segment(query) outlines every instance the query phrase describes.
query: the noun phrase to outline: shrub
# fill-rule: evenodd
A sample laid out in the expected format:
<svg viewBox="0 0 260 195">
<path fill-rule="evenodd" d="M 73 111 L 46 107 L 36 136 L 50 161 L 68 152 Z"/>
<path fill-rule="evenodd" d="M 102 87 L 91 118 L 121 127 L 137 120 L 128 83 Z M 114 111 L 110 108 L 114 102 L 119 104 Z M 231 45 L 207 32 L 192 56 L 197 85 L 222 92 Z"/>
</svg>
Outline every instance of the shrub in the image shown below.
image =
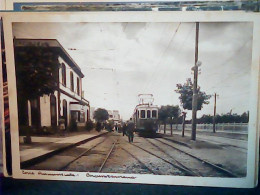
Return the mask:
<svg viewBox="0 0 260 195">
<path fill-rule="evenodd" d="M 94 127 L 94 123 L 90 120 L 88 121 L 87 121 L 85 125 L 85 129 L 88 131 L 92 130 Z"/>
<path fill-rule="evenodd" d="M 111 131 L 113 130 L 114 126 L 114 122 L 112 121 L 108 121 L 108 124 L 107 122 L 105 126 L 106 130 Z"/>
<path fill-rule="evenodd" d="M 96 125 L 95 129 L 97 130 L 95 131 L 99 131 L 97 132 L 101 131 L 102 127 L 102 124 L 99 122 L 97 122 Z"/>
</svg>

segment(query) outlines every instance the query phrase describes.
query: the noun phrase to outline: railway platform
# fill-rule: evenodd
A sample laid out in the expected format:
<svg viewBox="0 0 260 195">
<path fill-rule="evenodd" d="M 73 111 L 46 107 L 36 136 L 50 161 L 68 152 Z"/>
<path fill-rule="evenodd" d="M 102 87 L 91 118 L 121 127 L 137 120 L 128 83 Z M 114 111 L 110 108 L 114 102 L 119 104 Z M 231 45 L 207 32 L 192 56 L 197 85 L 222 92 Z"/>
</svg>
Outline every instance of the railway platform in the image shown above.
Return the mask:
<svg viewBox="0 0 260 195">
<path fill-rule="evenodd" d="M 20 143 L 20 152 L 21 162 L 21 167 L 26 167 L 33 163 L 49 157 L 59 152 L 67 149 L 74 146 L 78 145 L 96 138 L 105 134 L 109 132 L 105 130 L 98 132 L 94 130 L 93 130 L 89 132 L 84 131 L 62 137 L 40 137 L 32 136 L 32 143 L 30 144 L 26 144 Z M 20 142 L 23 138 L 23 136 L 20 137 Z"/>
</svg>

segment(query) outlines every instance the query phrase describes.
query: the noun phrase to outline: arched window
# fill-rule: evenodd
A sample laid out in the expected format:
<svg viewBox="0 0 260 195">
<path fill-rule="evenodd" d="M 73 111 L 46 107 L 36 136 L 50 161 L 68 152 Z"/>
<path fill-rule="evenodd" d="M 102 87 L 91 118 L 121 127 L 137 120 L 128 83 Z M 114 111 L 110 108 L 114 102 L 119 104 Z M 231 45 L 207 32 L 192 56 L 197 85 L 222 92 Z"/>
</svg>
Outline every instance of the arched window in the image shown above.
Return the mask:
<svg viewBox="0 0 260 195">
<path fill-rule="evenodd" d="M 71 91 L 74 91 L 74 80 L 73 73 L 71 70 L 70 75 L 70 85 Z"/>
<path fill-rule="evenodd" d="M 51 125 L 52 127 L 56 127 L 57 125 L 57 112 L 56 103 L 56 99 L 55 95 L 52 94 L 50 97 L 50 109 L 51 121 Z"/>
<path fill-rule="evenodd" d="M 65 87 L 66 85 L 66 68 L 64 63 L 63 62 L 61 67 L 62 73 L 62 83 Z"/>
<path fill-rule="evenodd" d="M 78 77 L 77 78 L 77 94 L 80 95 L 80 81 Z"/>
</svg>

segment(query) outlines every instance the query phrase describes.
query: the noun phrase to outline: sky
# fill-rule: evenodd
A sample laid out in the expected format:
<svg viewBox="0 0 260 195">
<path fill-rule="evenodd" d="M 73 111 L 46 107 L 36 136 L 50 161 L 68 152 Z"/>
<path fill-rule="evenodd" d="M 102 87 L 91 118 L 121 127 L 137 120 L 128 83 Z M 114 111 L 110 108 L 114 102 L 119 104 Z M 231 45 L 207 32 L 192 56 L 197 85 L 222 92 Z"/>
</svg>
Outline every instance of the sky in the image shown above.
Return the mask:
<svg viewBox="0 0 260 195">
<path fill-rule="evenodd" d="M 187 78 L 194 78 L 190 69 L 194 66 L 195 46 L 195 23 L 13 23 L 13 35 L 17 38 L 50 39 L 57 39 L 82 70 L 85 76 L 82 81 L 85 98 L 90 101 L 90 107 L 103 108 L 110 110 L 118 110 L 123 120 L 128 120 L 133 113 L 135 107 L 138 103 L 138 94 L 154 94 L 154 105 L 180 105 L 179 96 L 175 91 L 178 83 L 184 84 Z M 253 29 L 251 23 L 237 23 L 200 23 L 199 36 L 199 59 L 202 63 L 198 77 L 198 84 L 203 92 L 212 95 L 217 92 L 217 114 L 227 113 L 229 112 L 241 114 L 249 109 L 250 78 L 252 47 L 252 37 Z M 204 114 L 213 114 L 214 98 L 212 97 L 208 105 L 204 105 L 202 110 L 197 113 L 198 118 Z M 188 111 L 187 119 L 191 119 L 191 111 Z"/>
</svg>

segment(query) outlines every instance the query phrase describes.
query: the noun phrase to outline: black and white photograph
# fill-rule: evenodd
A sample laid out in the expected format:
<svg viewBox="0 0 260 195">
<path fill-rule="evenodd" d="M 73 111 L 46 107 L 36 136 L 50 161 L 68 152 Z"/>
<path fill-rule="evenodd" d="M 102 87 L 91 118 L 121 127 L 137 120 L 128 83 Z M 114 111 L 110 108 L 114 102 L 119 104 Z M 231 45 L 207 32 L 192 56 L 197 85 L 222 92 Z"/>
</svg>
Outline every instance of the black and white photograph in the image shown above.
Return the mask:
<svg viewBox="0 0 260 195">
<path fill-rule="evenodd" d="M 181 178 L 235 178 L 239 179 L 248 177 L 249 133 L 256 130 L 249 127 L 255 113 L 250 96 L 254 90 L 252 84 L 252 66 L 254 23 L 249 21 L 191 21 L 155 22 L 151 21 L 129 22 L 75 22 L 55 21 L 53 22 L 11 22 L 17 108 L 17 139 L 19 143 L 15 143 L 18 147 L 19 167 L 23 174 L 33 176 L 36 172 L 38 177 L 54 174 L 60 175 L 85 173 L 86 177 L 100 177 L 104 174 L 133 178 L 140 174 L 145 177 L 162 176 L 177 176 Z"/>
</svg>

